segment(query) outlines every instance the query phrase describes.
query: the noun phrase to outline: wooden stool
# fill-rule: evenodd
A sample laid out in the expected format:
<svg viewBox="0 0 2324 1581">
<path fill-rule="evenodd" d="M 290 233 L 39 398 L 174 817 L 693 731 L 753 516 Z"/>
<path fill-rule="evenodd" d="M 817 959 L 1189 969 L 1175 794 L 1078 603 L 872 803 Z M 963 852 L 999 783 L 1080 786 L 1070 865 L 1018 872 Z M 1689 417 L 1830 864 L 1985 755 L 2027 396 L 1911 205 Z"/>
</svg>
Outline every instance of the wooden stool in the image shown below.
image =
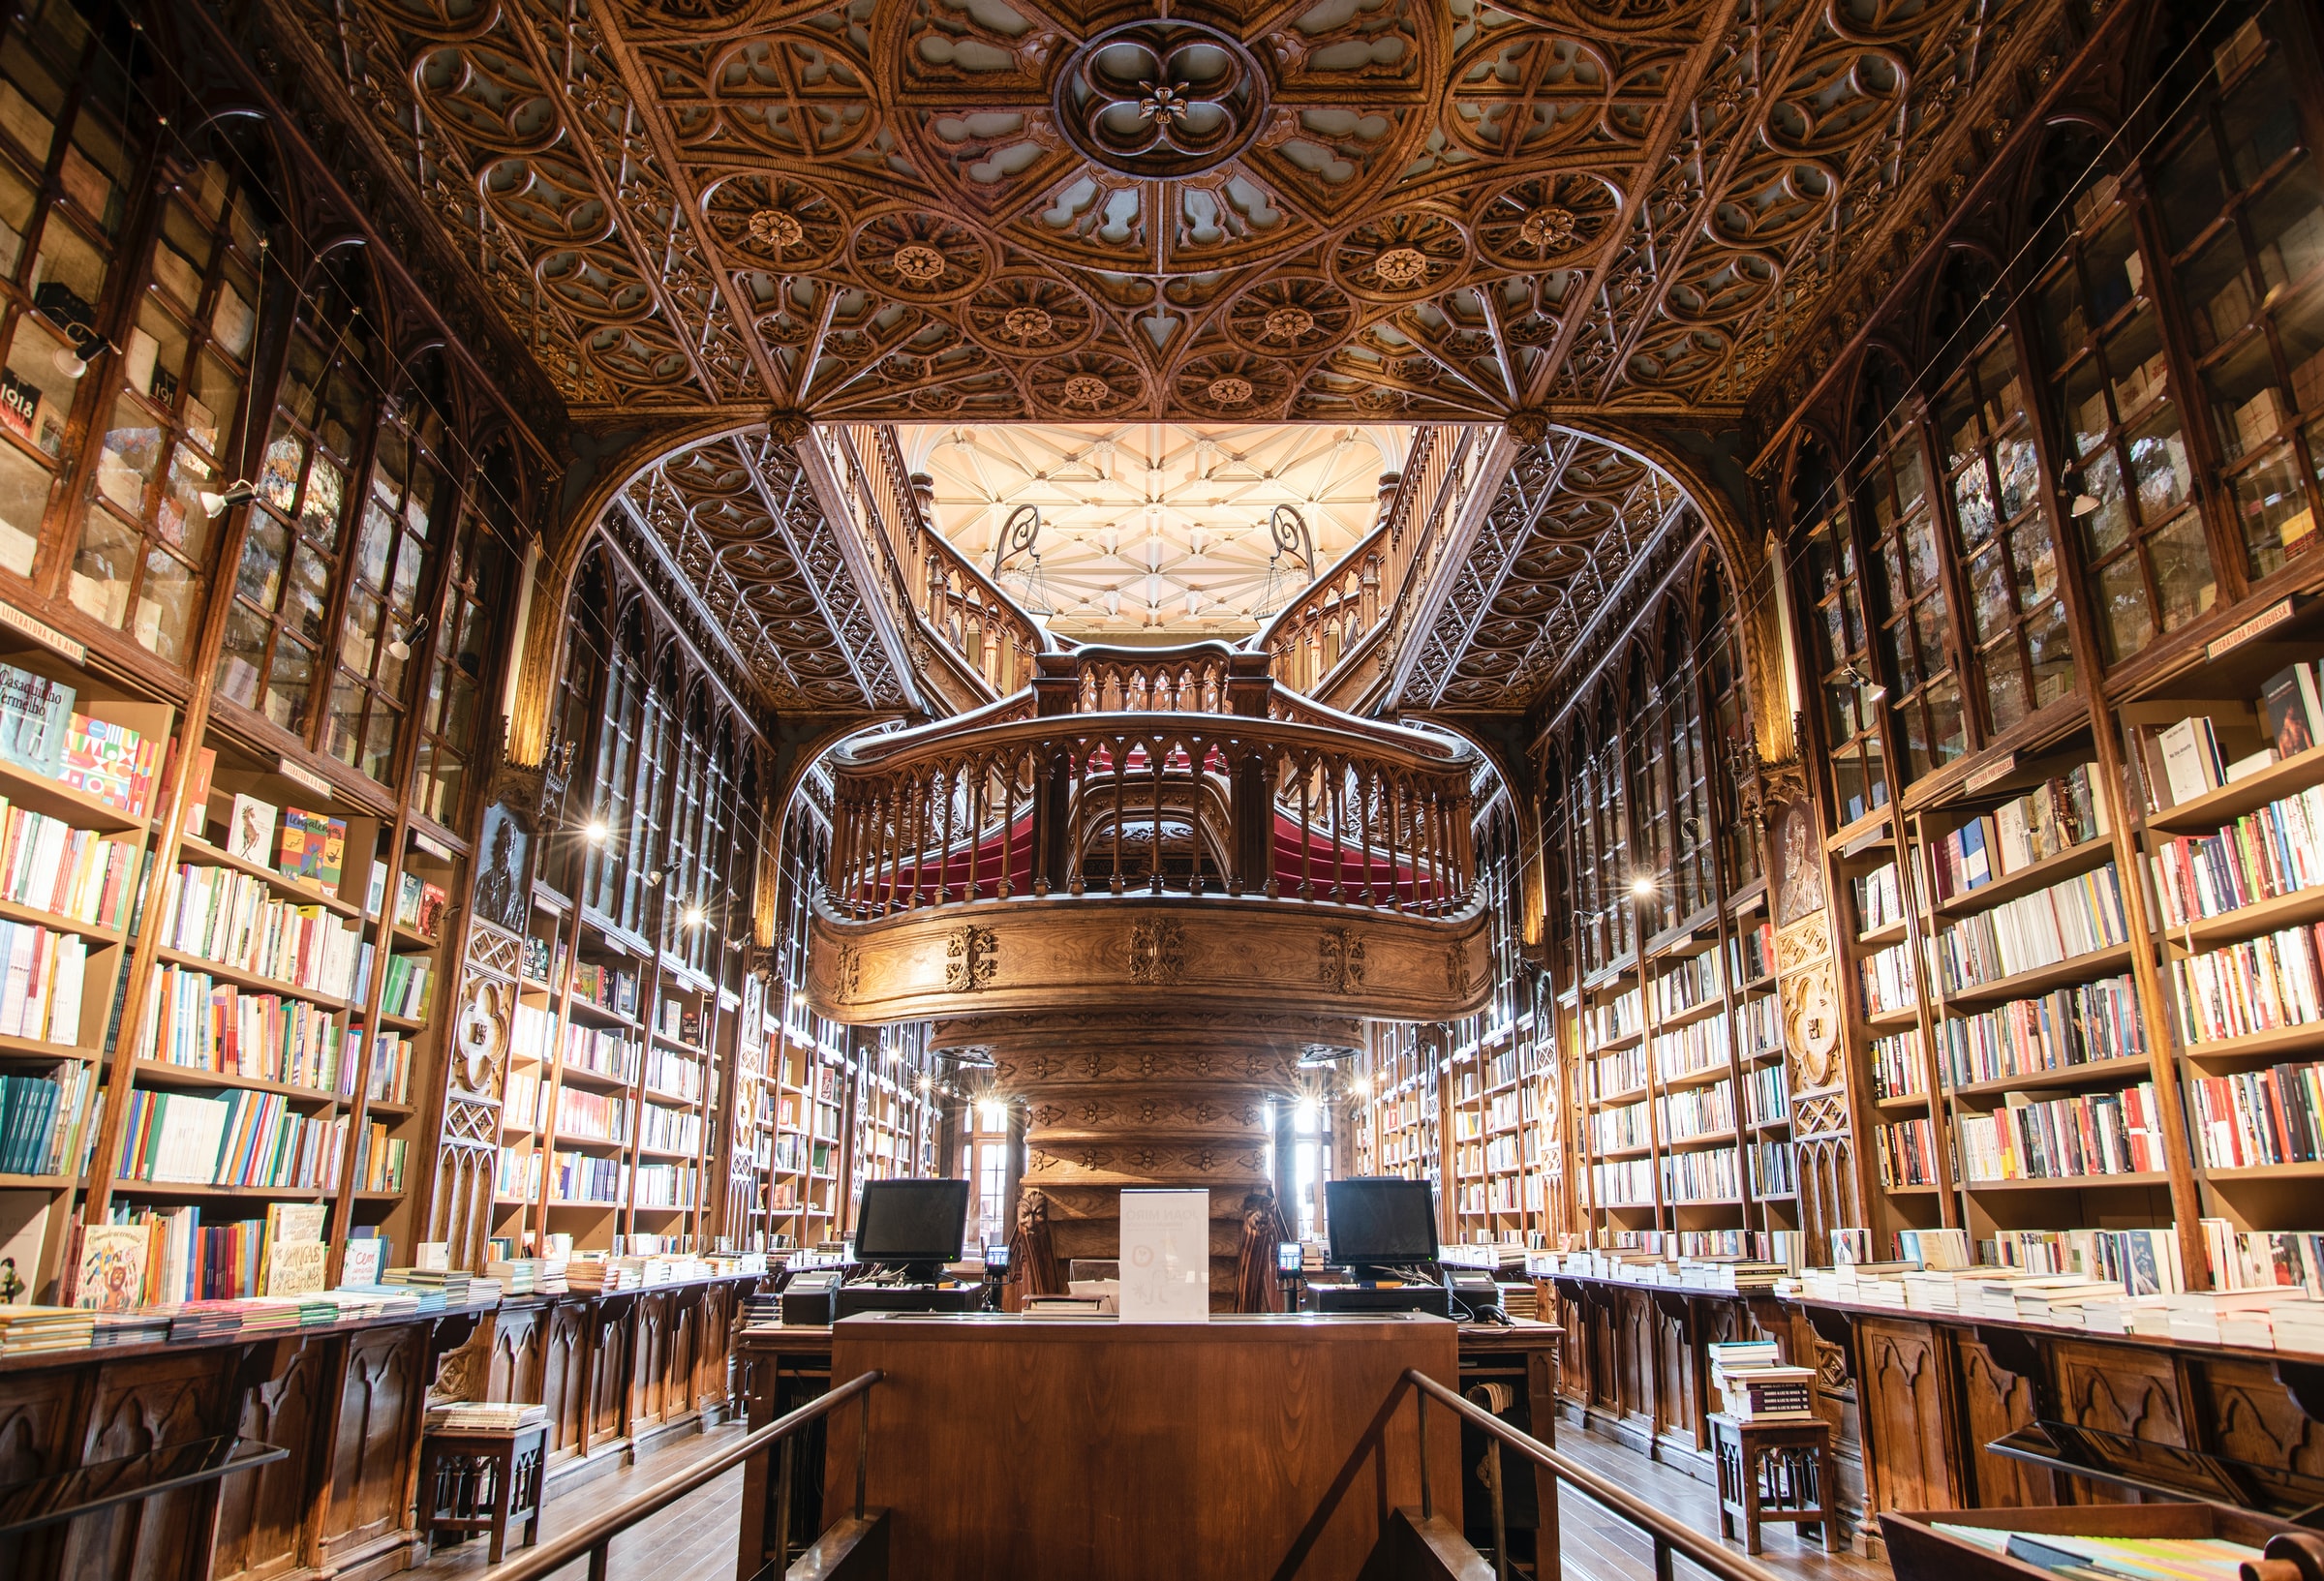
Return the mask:
<svg viewBox="0 0 2324 1581">
<path fill-rule="evenodd" d="M 1838 1544 L 1837 1480 L 1830 1423 L 1820 1418 L 1810 1421 L 1746 1422 L 1721 1413 L 1709 1415 L 1718 1472 L 1722 1536 L 1734 1536 L 1733 1518 L 1740 1516 L 1748 1554 L 1761 1552 L 1759 1526 L 1763 1520 L 1819 1526 L 1824 1551 L 1833 1552 Z"/>
<path fill-rule="evenodd" d="M 431 1540 L 438 1533 L 451 1533 L 461 1539 L 477 1531 L 490 1532 L 489 1564 L 501 1563 L 508 1525 L 521 1519 L 525 1524 L 524 1547 L 537 1542 L 545 1459 L 546 1422 L 512 1429 L 431 1428 L 424 1435 L 418 1477 L 419 1526 Z"/>
</svg>

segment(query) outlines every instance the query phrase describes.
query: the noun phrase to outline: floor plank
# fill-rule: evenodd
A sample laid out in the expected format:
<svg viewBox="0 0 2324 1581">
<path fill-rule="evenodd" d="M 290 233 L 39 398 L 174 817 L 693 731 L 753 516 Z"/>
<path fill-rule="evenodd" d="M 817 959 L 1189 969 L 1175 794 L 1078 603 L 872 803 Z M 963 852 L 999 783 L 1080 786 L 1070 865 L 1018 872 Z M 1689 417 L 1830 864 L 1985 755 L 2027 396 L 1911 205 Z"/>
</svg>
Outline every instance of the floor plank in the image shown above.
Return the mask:
<svg viewBox="0 0 2324 1581">
<path fill-rule="evenodd" d="M 608 1551 L 607 1581 L 635 1581 L 681 1575 L 698 1581 L 728 1581 L 736 1566 L 743 1471 L 739 1466 L 614 1539 Z M 561 1496 L 553 1488 L 540 1521 L 544 1542 L 719 1452 L 745 1434 L 743 1425 L 732 1423 L 664 1441 L 641 1455 L 635 1464 L 607 1473 Z M 488 1539 L 480 1536 L 437 1548 L 426 1565 L 408 1573 L 424 1581 L 490 1581 L 497 1568 L 486 1563 Z M 585 1563 L 578 1562 L 555 1573 L 558 1581 L 580 1581 L 587 1573 Z M 504 1566 L 523 1554 L 513 1533 L 504 1555 Z"/>
</svg>

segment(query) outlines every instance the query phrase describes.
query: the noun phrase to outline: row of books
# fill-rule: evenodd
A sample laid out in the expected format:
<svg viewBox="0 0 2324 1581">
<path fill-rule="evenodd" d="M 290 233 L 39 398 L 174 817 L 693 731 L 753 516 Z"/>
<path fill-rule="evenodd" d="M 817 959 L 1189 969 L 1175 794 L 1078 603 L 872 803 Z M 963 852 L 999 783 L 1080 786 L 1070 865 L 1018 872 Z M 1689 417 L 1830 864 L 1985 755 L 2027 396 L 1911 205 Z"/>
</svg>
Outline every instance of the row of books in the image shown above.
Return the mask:
<svg viewBox="0 0 2324 1581">
<path fill-rule="evenodd" d="M 633 1171 L 631 1202 L 640 1207 L 691 1208 L 699 1203 L 699 1169 L 692 1163 L 668 1164 L 641 1163 Z"/>
<path fill-rule="evenodd" d="M 647 1087 L 680 1098 L 698 1101 L 702 1090 L 702 1066 L 696 1058 L 657 1046 L 650 1047 L 645 1052 L 643 1084 Z"/>
<path fill-rule="evenodd" d="M 1655 1177 L 1652 1159 L 1598 1162 L 1592 1166 L 1593 1198 L 1601 1206 L 1652 1206 L 1655 1201 Z"/>
<path fill-rule="evenodd" d="M 634 971 L 584 960 L 574 967 L 573 991 L 575 997 L 595 1007 L 624 1016 L 633 1017 L 637 1014 L 638 979 Z"/>
<path fill-rule="evenodd" d="M 427 1016 L 428 995 L 433 966 L 427 957 L 391 952 L 388 958 L 381 1007 L 382 1014 L 405 1019 L 424 1021 Z"/>
<path fill-rule="evenodd" d="M 1581 1014 L 1582 1029 L 1589 1044 L 1601 1045 L 1641 1033 L 1643 1029 L 1642 1000 L 1638 988 L 1633 988 L 1609 999 L 1585 1008 Z"/>
<path fill-rule="evenodd" d="M 2074 1095 L 2038 1102 L 2022 1093 L 2009 1094 L 2003 1108 L 1990 1114 L 1961 1115 L 1956 1136 L 1965 1175 L 1972 1182 L 2028 1179 L 2058 1179 L 2154 1172 L 2166 1169 L 2156 1091 L 2151 1082 L 2143 1081 L 2115 1092 Z"/>
<path fill-rule="evenodd" d="M 1728 1147 L 1667 1154 L 1661 1160 L 1666 1199 L 1674 1202 L 1721 1202 L 1738 1200 L 1741 1195 L 1741 1178 L 1735 1148 Z"/>
<path fill-rule="evenodd" d="M 2196 919 L 2217 917 L 2324 883 L 2324 786 L 2315 786 L 2273 802 L 2221 828 L 2217 835 L 2181 836 L 2163 840 L 2150 856 L 2159 909 L 2167 925 L 2177 927 Z"/>
<path fill-rule="evenodd" d="M 1939 1183 L 1935 1128 L 1931 1118 L 1923 1116 L 1877 1126 L 1873 1133 L 1882 1185 L 1888 1188 L 1935 1186 Z"/>
<path fill-rule="evenodd" d="M 1664 1142 L 1675 1143 L 1716 1134 L 1731 1134 L 1735 1128 L 1735 1112 L 1731 1079 L 1724 1079 L 1702 1086 L 1662 1095 L 1656 1099 Z"/>
<path fill-rule="evenodd" d="M 1794 1144 L 1788 1141 L 1759 1141 L 1749 1144 L 1747 1151 L 1753 1193 L 1756 1199 L 1763 1200 L 1793 1197 L 1797 1190 Z"/>
<path fill-rule="evenodd" d="M 136 840 L 110 837 L 76 828 L 65 820 L 16 806 L 0 797 L 5 818 L 0 824 L 0 898 L 116 931 L 125 927 L 147 863 Z"/>
<path fill-rule="evenodd" d="M 1602 1153 L 1647 1146 L 1653 1141 L 1648 1103 L 1640 1102 L 1596 1110 L 1591 1117 L 1593 1150 Z"/>
<path fill-rule="evenodd" d="M 2324 1161 L 2324 1065 L 2284 1063 L 2263 1071 L 2187 1079 L 2188 1116 L 2202 1163 L 2212 1169 L 2239 1169 Z"/>
<path fill-rule="evenodd" d="M 133 728 L 76 712 L 76 687 L 14 665 L 0 663 L 0 759 L 34 776 L 60 781 L 102 802 L 133 819 L 143 817 L 162 757 L 162 743 Z"/>
<path fill-rule="evenodd" d="M 188 864 L 180 866 L 167 886 L 160 915 L 160 944 L 186 955 L 339 999 L 352 999 L 357 989 L 359 930 L 352 922 L 320 906 L 302 906 L 275 898 L 265 881 L 231 869 Z"/>
<path fill-rule="evenodd" d="M 278 1188 L 320 1188 L 335 1185 L 347 1133 L 347 1116 L 327 1120 L 300 1115 L 281 1094 L 236 1090 L 215 1097 L 137 1089 L 129 1094 L 128 1135 L 122 1161 L 123 1177 L 143 1182 Z"/>
<path fill-rule="evenodd" d="M 625 1201 L 629 1179 L 629 1167 L 619 1159 L 596 1157 L 575 1151 L 559 1150 L 552 1155 L 549 1172 L 553 1192 L 552 1201 L 564 1202 L 592 1202 L 617 1206 Z"/>
<path fill-rule="evenodd" d="M 547 1102 L 550 1085 L 538 1069 L 514 1068 L 508 1072 L 505 1088 L 502 1112 L 504 1129 L 538 1131 L 546 1128 L 548 1117 Z"/>
<path fill-rule="evenodd" d="M 678 1110 L 649 1102 L 641 1107 L 638 1140 L 642 1146 L 661 1151 L 699 1153 L 701 1139 L 701 1117 L 698 1112 Z"/>
<path fill-rule="evenodd" d="M 1667 1020 L 1720 996 L 1722 990 L 1719 955 L 1707 953 L 1681 958 L 1652 977 L 1650 984 L 1657 1020 Z"/>
<path fill-rule="evenodd" d="M 1960 921 L 1937 934 L 1934 944 L 1940 977 L 1948 989 L 1956 992 L 2128 942 L 2129 933 L 2118 879 L 2111 864 Z"/>
<path fill-rule="evenodd" d="M 1871 1071 L 1875 1097 L 1883 1099 L 1922 1095 L 1926 1090 L 1926 1072 L 1923 1064 L 1919 1029 L 1915 1027 L 1873 1039 L 1870 1046 Z"/>
<path fill-rule="evenodd" d="M 501 1198 L 531 1203 L 539 1201 L 543 1155 L 531 1146 L 505 1145 L 499 1149 L 496 1177 L 496 1195 Z"/>
<path fill-rule="evenodd" d="M 1875 1017 L 1911 1010 L 1916 1003 L 1915 976 L 1911 945 L 1899 944 L 1869 955 L 1859 962 L 1865 1015 Z"/>
<path fill-rule="evenodd" d="M 1740 926 L 1728 942 L 1728 958 L 1732 981 L 1739 988 L 1747 988 L 1772 976 L 1776 968 L 1775 930 L 1772 923 L 1764 921 L 1755 926 Z"/>
<path fill-rule="evenodd" d="M 2324 944 L 2324 925 L 2281 930 L 2169 962 L 2181 1041 L 2189 1046 L 2324 1020 L 2324 967 L 2320 967 L 2317 949 Z"/>
<path fill-rule="evenodd" d="M 413 1072 L 413 1045 L 402 1032 L 387 1030 L 376 1033 L 369 1068 L 368 1096 L 371 1100 L 402 1105 L 412 1102 L 411 1084 Z M 360 1062 L 360 1048 L 365 1034 L 358 1030 L 350 1033 L 349 1062 L 352 1066 Z"/>
<path fill-rule="evenodd" d="M 2198 1221 L 2214 1290 L 2229 1291 L 2250 1289 L 2301 1289 L 2313 1298 L 2324 1299 L 2324 1231 L 2240 1231 L 2224 1218 L 2207 1217 Z"/>
<path fill-rule="evenodd" d="M 2000 1230 L 1980 1248 L 1987 1263 L 2042 1274 L 2075 1274 L 2119 1282 L 2132 1294 L 2173 1293 L 2186 1290 L 2185 1266 L 2175 1227 L 2166 1228 L 2034 1230 Z"/>
<path fill-rule="evenodd" d="M 627 1142 L 629 1139 L 630 1099 L 623 1095 L 597 1093 L 570 1087 L 559 1087 L 556 1102 L 556 1130 L 561 1137 L 584 1138 L 604 1142 Z"/>
<path fill-rule="evenodd" d="M 1984 1012 L 1943 1019 L 1937 1024 L 1937 1039 L 1947 1081 L 1958 1087 L 2116 1059 L 2145 1057 L 2149 1051 L 2134 984 L 2126 974 L 2003 1004 Z"/>
<path fill-rule="evenodd" d="M 510 1049 L 512 1061 L 545 1061 L 555 1048 L 554 1034 L 557 1019 L 554 1010 L 548 1007 L 520 1001 L 511 1014 Z"/>
<path fill-rule="evenodd" d="M 80 1042 L 88 947 L 78 934 L 63 933 L 28 924 L 0 921 L 0 1036 L 75 1046 Z"/>
<path fill-rule="evenodd" d="M 1932 879 L 1940 903 L 1975 891 L 2000 878 L 2111 833 L 2096 763 L 2087 763 L 1971 820 L 1930 845 Z"/>
<path fill-rule="evenodd" d="M 1745 1119 L 1753 1124 L 1763 1124 L 1787 1120 L 1789 1116 L 1787 1067 L 1783 1062 L 1778 1062 L 1749 1071 L 1744 1075 L 1743 1089 Z"/>
<path fill-rule="evenodd" d="M 1708 1069 L 1727 1067 L 1733 1049 L 1727 1014 L 1724 1010 L 1673 1031 L 1658 1032 L 1652 1040 L 1656 1067 L 1663 1079 L 1674 1079 Z"/>
<path fill-rule="evenodd" d="M 1906 914 L 1903 889 L 1895 862 L 1888 862 L 1865 874 L 1850 879 L 1859 930 L 1865 933 L 1878 931 L 1904 921 Z"/>
<path fill-rule="evenodd" d="M 151 976 L 148 1013 L 140 1036 L 138 1058 L 186 1068 L 347 1095 L 352 1092 L 355 1064 L 342 1059 L 347 1034 L 340 1015 L 307 1000 L 219 984 L 206 972 L 163 961 Z"/>
<path fill-rule="evenodd" d="M 1639 1091 L 1648 1084 L 1649 1052 L 1642 1045 L 1595 1057 L 1589 1064 L 1590 1095 L 1593 1101 L 1601 1101 L 1613 1095 Z"/>
<path fill-rule="evenodd" d="M 638 1044 L 635 1039 L 621 1033 L 569 1024 L 564 1028 L 562 1060 L 566 1069 L 575 1069 L 625 1081 L 634 1080 L 637 1065 Z"/>
<path fill-rule="evenodd" d="M 67 1173 L 76 1126 L 92 1080 L 90 1065 L 73 1061 L 49 1075 L 0 1075 L 0 1174 L 57 1175 Z"/>
</svg>

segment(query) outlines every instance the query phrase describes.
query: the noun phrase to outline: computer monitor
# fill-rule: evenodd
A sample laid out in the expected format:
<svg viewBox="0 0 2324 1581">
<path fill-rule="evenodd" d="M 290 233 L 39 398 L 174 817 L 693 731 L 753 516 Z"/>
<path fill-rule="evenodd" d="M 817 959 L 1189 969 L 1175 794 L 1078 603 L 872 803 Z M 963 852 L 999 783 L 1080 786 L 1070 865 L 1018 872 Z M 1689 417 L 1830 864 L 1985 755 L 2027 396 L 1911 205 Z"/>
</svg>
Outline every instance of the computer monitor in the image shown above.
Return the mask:
<svg viewBox="0 0 2324 1581">
<path fill-rule="evenodd" d="M 911 1265 L 933 1277 L 943 1263 L 960 1260 L 963 1252 L 970 1183 L 964 1179 L 894 1180 L 867 1181 L 859 1202 L 855 1238 L 855 1257 L 862 1262 Z"/>
<path fill-rule="evenodd" d="M 1332 1264 L 1350 1266 L 1387 1266 L 1435 1262 L 1439 1252 L 1433 1191 L 1430 1182 L 1391 1177 L 1362 1177 L 1326 1182 L 1330 1257 Z"/>
</svg>

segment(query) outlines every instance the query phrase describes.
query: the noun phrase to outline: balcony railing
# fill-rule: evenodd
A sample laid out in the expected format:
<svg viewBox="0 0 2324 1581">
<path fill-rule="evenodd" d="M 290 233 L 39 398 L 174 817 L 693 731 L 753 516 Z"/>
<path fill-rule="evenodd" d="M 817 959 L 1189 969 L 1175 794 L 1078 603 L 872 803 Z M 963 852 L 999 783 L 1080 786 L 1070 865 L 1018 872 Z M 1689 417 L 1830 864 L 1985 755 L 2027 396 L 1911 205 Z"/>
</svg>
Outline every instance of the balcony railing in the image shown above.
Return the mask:
<svg viewBox="0 0 2324 1581">
<path fill-rule="evenodd" d="M 1468 903 L 1475 874 L 1470 834 L 1476 753 L 1449 738 L 1349 718 L 1276 692 L 1263 657 L 1208 644 L 1148 655 L 1098 651 L 1042 656 L 1030 719 L 1014 708 L 858 742 L 834 756 L 834 846 L 825 887 L 837 914 L 861 921 L 909 910 L 1046 896 L 1210 894 L 1330 902 L 1422 915 L 1453 914 Z"/>
<path fill-rule="evenodd" d="M 1388 512 L 1372 533 L 1269 621 L 1249 644 L 1269 655 L 1275 679 L 1285 686 L 1342 707 L 1354 707 L 1370 680 L 1363 663 L 1383 651 L 1393 652 L 1409 621 L 1415 597 L 1434 574 L 1483 460 L 1482 429 L 1463 425 L 1437 425 L 1419 429 Z"/>
<path fill-rule="evenodd" d="M 945 670 L 972 695 L 955 697 L 965 707 L 1006 696 L 1030 682 L 1033 656 L 1056 647 L 1046 631 L 980 570 L 930 526 L 891 427 L 858 424 L 825 429 L 827 448 L 844 482 L 859 529 L 870 538 L 890 581 L 891 603 L 948 659 Z"/>
</svg>

